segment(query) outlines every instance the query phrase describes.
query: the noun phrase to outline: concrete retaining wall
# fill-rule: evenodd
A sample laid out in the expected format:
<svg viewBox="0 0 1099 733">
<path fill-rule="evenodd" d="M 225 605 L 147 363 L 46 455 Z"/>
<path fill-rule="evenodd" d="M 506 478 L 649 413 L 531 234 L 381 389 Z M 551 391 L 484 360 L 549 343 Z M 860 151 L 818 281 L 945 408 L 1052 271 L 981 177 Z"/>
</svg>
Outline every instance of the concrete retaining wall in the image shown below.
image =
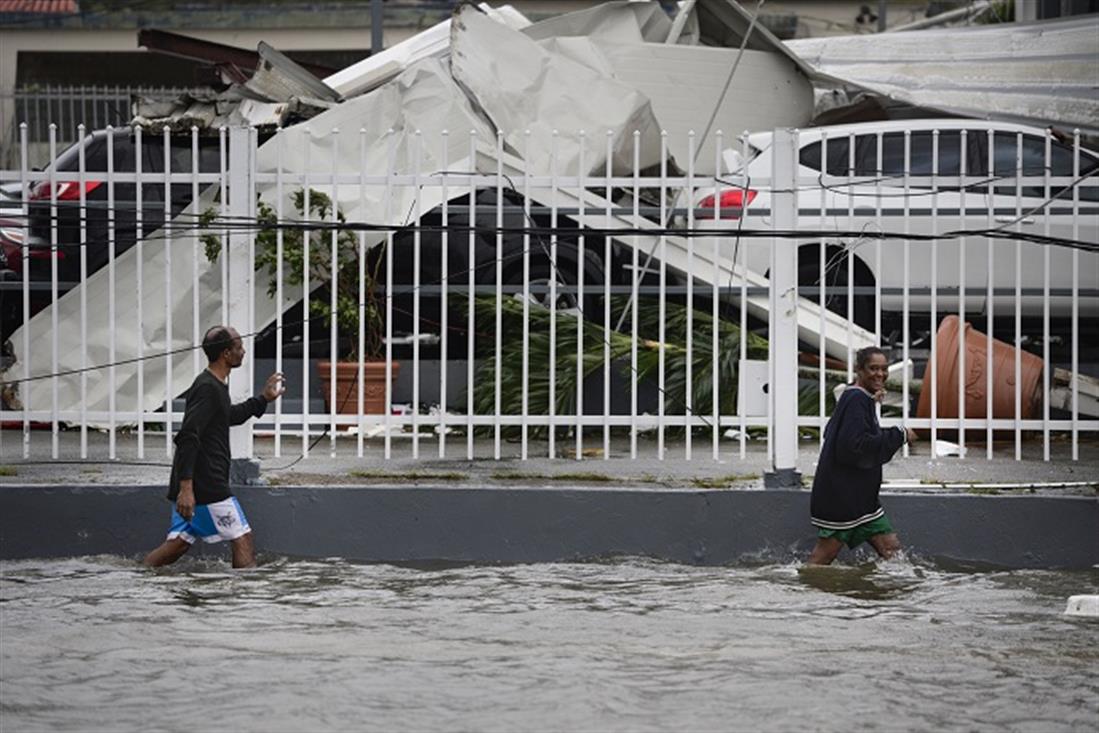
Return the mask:
<svg viewBox="0 0 1099 733">
<path fill-rule="evenodd" d="M 516 488 L 340 487 L 241 488 L 236 491 L 255 531 L 260 552 L 311 557 L 337 556 L 362 561 L 548 562 L 620 555 L 640 555 L 693 564 L 725 564 L 760 556 L 786 560 L 811 548 L 814 533 L 808 523 L 808 491 L 781 491 Z M 1099 564 L 1099 497 L 896 494 L 882 500 L 905 546 L 924 556 L 1018 568 L 1088 568 Z M 7 486 L 0 487 L 0 559 L 70 556 L 105 553 L 138 556 L 163 540 L 171 510 L 162 487 Z"/>
</svg>

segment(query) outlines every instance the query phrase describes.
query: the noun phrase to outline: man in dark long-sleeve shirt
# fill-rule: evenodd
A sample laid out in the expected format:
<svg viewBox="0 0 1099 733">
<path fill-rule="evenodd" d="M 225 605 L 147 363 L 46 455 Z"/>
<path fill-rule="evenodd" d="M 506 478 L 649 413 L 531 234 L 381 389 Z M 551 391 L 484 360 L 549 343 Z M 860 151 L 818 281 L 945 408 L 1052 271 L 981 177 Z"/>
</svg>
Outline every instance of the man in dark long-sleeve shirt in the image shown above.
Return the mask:
<svg viewBox="0 0 1099 733">
<path fill-rule="evenodd" d="M 187 393 L 183 423 L 175 438 L 176 450 L 167 498 L 175 504 L 167 540 L 145 558 L 145 565 L 158 566 L 172 563 L 187 552 L 193 542 L 200 537 L 207 542 L 230 541 L 234 567 L 249 567 L 255 564 L 251 530 L 240 504 L 232 495 L 229 486 L 230 463 L 229 428 L 264 414 L 268 403 L 280 397 L 285 390 L 281 373 L 272 374 L 266 382 L 263 394 L 233 405 L 229 399 L 228 378 L 231 370 L 241 365 L 245 353 L 239 334 L 231 327 L 215 326 L 206 333 L 202 346 L 209 360 L 209 367 L 198 375 Z"/>
<path fill-rule="evenodd" d="M 858 351 L 856 363 L 857 381 L 843 392 L 827 425 L 812 489 L 810 508 L 812 524 L 818 528 L 818 541 L 809 559 L 810 564 L 830 564 L 846 543 L 852 549 L 867 541 L 883 557 L 888 558 L 900 550 L 900 543 L 879 501 L 883 464 L 889 461 L 904 443 L 915 440 L 915 433 L 907 428 L 880 429 L 874 404 L 883 397 L 888 367 L 884 353 L 876 347 L 868 347 Z"/>
</svg>

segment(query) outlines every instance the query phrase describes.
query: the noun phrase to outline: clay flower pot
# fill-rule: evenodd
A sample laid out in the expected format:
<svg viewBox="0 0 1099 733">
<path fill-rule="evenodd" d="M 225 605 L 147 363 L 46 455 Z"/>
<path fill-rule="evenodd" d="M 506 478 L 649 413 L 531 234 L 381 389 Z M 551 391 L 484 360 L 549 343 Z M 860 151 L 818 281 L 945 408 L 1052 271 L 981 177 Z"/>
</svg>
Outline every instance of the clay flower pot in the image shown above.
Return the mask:
<svg viewBox="0 0 1099 733">
<path fill-rule="evenodd" d="M 964 327 L 964 345 L 965 351 L 964 404 L 965 418 L 984 419 L 987 413 L 987 400 L 988 370 L 992 369 L 993 383 L 992 409 L 994 418 L 1015 418 L 1015 347 L 999 340 L 992 340 L 993 353 L 990 361 L 987 352 L 987 336 L 966 323 Z M 943 319 L 936 335 L 936 361 L 937 369 L 935 389 L 938 418 L 957 418 L 959 414 L 959 318 L 952 315 Z M 1041 358 L 1020 349 L 1020 420 L 1035 416 L 1042 402 L 1041 381 L 1044 364 Z M 931 416 L 931 372 L 929 368 L 924 375 L 916 416 L 924 418 Z"/>
<path fill-rule="evenodd" d="M 368 361 L 363 363 L 363 414 L 385 414 L 386 373 L 386 365 L 384 361 Z M 359 361 L 342 362 L 336 362 L 336 414 L 351 415 L 358 415 L 358 405 Z M 327 412 L 331 412 L 331 362 L 321 360 L 318 364 L 318 376 Z M 395 385 L 399 370 L 399 362 L 393 361 L 392 366 L 392 381 Z"/>
</svg>

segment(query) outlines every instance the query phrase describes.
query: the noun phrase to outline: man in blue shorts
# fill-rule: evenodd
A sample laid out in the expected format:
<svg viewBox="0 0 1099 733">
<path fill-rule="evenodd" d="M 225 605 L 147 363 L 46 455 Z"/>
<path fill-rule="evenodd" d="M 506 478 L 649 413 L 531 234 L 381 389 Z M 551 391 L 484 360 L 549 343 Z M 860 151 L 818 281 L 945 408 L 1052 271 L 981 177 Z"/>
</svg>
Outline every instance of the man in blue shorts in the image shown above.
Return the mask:
<svg viewBox="0 0 1099 733">
<path fill-rule="evenodd" d="M 173 563 L 185 554 L 197 538 L 209 543 L 226 540 L 231 544 L 233 568 L 255 566 L 255 556 L 250 527 L 241 506 L 229 489 L 230 450 L 229 428 L 264 414 L 268 403 L 278 399 L 285 391 L 282 373 L 272 374 L 267 380 L 262 394 L 234 405 L 230 402 L 228 383 L 230 371 L 242 364 L 245 352 L 239 334 L 232 327 L 216 326 L 207 331 L 203 339 L 202 347 L 209 361 L 209 367 L 198 375 L 187 393 L 183 423 L 175 438 L 176 449 L 167 498 L 175 504 L 166 541 L 147 555 L 143 564 L 155 567 Z"/>
</svg>

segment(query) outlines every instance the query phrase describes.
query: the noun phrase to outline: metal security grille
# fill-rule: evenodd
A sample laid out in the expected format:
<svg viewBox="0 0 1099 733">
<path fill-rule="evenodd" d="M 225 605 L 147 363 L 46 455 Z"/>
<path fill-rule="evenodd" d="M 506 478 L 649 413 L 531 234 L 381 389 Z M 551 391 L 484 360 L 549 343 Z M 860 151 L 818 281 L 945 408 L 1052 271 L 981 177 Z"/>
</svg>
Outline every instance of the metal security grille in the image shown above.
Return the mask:
<svg viewBox="0 0 1099 733">
<path fill-rule="evenodd" d="M 77 127 L 82 124 L 93 130 L 112 125 L 118 126 L 127 124 L 132 117 L 132 99 L 136 95 L 158 100 L 172 100 L 187 92 L 204 90 L 172 87 L 126 86 L 65 86 L 37 85 L 16 88 L 13 93 L 0 95 L 0 128 L 4 128 L 0 144 L 0 165 L 13 168 L 18 167 L 20 158 L 19 139 L 19 128 L 24 122 L 27 126 L 28 164 L 35 168 L 44 168 L 52 160 L 49 154 L 50 126 L 55 124 L 57 144 L 64 147 L 76 142 Z"/>
</svg>

